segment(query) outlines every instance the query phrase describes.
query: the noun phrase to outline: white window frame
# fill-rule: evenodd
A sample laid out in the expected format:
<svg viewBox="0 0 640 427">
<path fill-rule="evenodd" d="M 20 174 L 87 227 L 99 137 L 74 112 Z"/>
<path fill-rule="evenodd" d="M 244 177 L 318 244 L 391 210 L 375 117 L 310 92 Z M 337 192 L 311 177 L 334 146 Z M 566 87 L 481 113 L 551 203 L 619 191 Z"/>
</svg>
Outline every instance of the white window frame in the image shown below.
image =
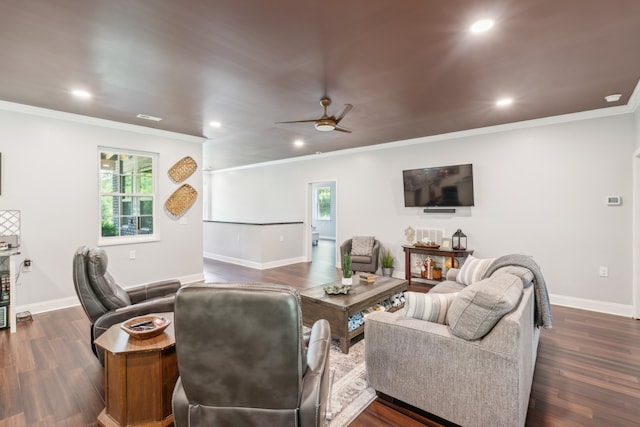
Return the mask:
<svg viewBox="0 0 640 427">
<path fill-rule="evenodd" d="M 98 195 L 97 199 L 98 207 L 98 222 L 97 226 L 98 236 L 98 246 L 105 246 L 144 243 L 158 241 L 160 240 L 158 227 L 159 221 L 158 200 L 159 178 L 158 163 L 158 153 L 138 151 L 113 147 L 99 146 L 97 154 L 97 165 Z M 130 155 L 135 156 L 150 157 L 152 162 L 152 174 L 153 192 L 148 194 L 146 193 L 125 193 L 129 196 L 134 197 L 144 197 L 148 196 L 152 197 L 152 233 L 127 236 L 102 236 L 102 206 L 101 201 L 103 196 L 114 195 L 120 195 L 124 193 L 103 193 L 101 186 L 101 155 L 103 152 L 121 155 Z"/>
</svg>

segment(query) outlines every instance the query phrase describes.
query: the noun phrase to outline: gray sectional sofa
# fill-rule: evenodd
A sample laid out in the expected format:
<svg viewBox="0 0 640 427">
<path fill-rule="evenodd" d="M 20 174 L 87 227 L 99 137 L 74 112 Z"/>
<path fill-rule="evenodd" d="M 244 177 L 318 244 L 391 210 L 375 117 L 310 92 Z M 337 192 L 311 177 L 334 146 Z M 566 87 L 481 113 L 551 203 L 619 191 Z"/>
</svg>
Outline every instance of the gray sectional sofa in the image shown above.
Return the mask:
<svg viewBox="0 0 640 427">
<path fill-rule="evenodd" d="M 368 382 L 375 390 L 461 426 L 523 426 L 525 423 L 533 377 L 540 331 L 534 320 L 536 308 L 533 295 L 538 293 L 530 283 L 525 283 L 512 311 L 501 317 L 485 336 L 479 339 L 467 339 L 454 335 L 451 325 L 437 323 L 406 316 L 402 310 L 394 313 L 382 312 L 371 314 L 365 324 L 365 353 Z M 445 281 L 433 288 L 429 293 L 462 291 L 465 287 L 455 281 L 457 270 L 450 270 Z M 491 284 L 494 277 L 505 272 L 501 269 L 482 282 Z M 545 287 L 543 295 L 548 299 Z"/>
</svg>

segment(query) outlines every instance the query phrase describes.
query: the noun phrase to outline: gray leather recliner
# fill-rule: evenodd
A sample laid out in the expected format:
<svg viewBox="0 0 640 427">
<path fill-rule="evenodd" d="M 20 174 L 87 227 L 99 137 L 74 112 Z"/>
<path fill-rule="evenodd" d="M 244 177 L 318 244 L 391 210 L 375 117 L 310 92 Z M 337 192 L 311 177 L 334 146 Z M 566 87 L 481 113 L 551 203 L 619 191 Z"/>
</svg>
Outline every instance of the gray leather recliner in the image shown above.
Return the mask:
<svg viewBox="0 0 640 427">
<path fill-rule="evenodd" d="M 94 345 L 94 340 L 107 330 L 111 326 L 137 316 L 146 315 L 152 313 L 173 311 L 175 299 L 175 294 L 181 285 L 180 280 L 168 280 L 149 284 L 125 290 L 117 284 L 107 270 L 108 260 L 106 252 L 101 248 L 90 249 L 85 245 L 76 250 L 73 261 L 73 279 L 76 292 L 82 306 L 91 323 L 91 344 L 93 353 L 97 356 L 101 364 L 104 364 L 103 350 Z"/>
<path fill-rule="evenodd" d="M 303 335 L 299 292 L 291 287 L 271 284 L 194 284 L 182 287 L 177 294 L 174 315 L 177 359 L 180 377 L 175 385 L 172 402 L 175 427 L 216 426 L 294 426 L 311 427 L 325 425 L 325 412 L 329 396 L 329 367 L 330 325 L 324 318 L 313 325 L 307 349 Z"/>
</svg>

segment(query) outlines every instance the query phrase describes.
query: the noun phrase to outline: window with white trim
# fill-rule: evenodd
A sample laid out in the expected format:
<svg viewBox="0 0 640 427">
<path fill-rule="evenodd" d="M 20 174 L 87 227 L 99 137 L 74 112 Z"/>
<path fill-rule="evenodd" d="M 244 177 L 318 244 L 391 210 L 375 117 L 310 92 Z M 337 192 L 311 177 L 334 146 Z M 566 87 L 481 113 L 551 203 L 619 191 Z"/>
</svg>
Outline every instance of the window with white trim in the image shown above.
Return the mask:
<svg viewBox="0 0 640 427">
<path fill-rule="evenodd" d="M 157 155 L 153 153 L 138 153 L 106 148 L 99 150 L 100 198 L 100 239 L 103 244 L 155 239 L 155 198 L 156 179 L 154 174 Z"/>
</svg>

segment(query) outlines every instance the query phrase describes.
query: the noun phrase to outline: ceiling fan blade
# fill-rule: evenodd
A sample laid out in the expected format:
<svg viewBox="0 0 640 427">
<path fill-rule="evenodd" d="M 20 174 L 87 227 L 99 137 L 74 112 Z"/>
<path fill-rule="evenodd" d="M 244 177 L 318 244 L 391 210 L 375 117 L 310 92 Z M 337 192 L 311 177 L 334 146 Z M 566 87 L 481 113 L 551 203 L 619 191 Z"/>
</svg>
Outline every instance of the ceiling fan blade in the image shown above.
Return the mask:
<svg viewBox="0 0 640 427">
<path fill-rule="evenodd" d="M 317 121 L 317 119 L 310 119 L 308 120 L 304 120 L 290 121 L 274 122 L 277 124 L 297 123 L 313 123 Z"/>
<path fill-rule="evenodd" d="M 345 106 L 341 113 L 337 116 L 336 117 L 335 122 L 338 123 L 342 120 L 347 113 L 353 108 L 353 105 L 349 104 L 345 104 Z"/>
<path fill-rule="evenodd" d="M 348 133 L 352 133 L 352 131 L 346 128 L 340 127 L 341 126 L 337 126 L 333 129 L 336 131 L 338 131 Z"/>
</svg>

